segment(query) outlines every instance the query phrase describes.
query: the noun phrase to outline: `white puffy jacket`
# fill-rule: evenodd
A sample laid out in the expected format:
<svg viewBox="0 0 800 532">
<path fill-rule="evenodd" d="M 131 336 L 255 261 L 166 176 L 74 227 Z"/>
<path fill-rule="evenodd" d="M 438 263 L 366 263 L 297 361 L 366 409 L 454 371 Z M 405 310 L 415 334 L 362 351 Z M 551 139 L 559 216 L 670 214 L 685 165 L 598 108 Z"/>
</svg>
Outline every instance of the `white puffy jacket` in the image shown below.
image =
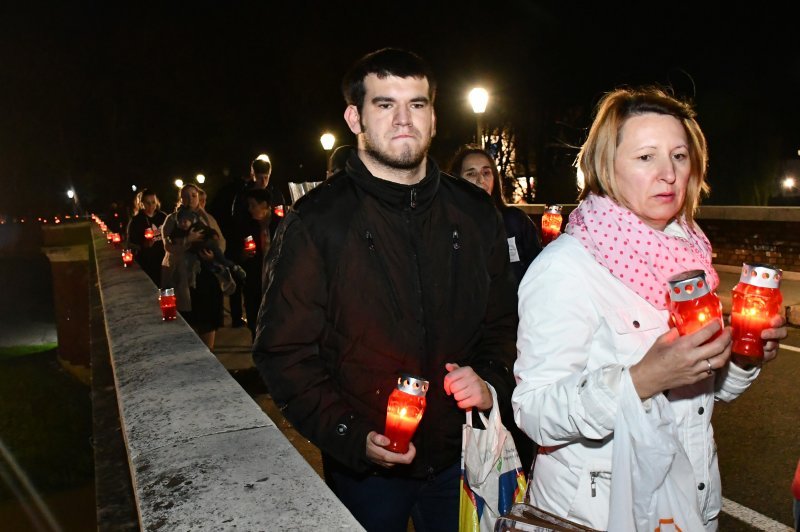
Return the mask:
<svg viewBox="0 0 800 532">
<path fill-rule="evenodd" d="M 516 423 L 543 448 L 537 458 L 532 486 L 532 499 L 538 506 L 592 527 L 605 530 L 608 521 L 612 447 L 618 388 L 622 368 L 631 366 L 641 359 L 659 336 L 668 330 L 668 311 L 656 309 L 600 266 L 576 239 L 565 234 L 547 246 L 526 272 L 519 288 L 518 358 L 514 371 L 518 383 L 512 398 Z M 741 394 L 757 376 L 759 369 L 747 371 L 730 364 L 710 378 L 693 385 L 671 390 L 668 396 L 683 444 L 694 469 L 699 507 L 710 531 L 717 528 L 715 519 L 721 508 L 721 488 L 711 420 L 714 398 L 729 401 Z M 676 223 L 666 228 L 668 234 L 684 236 Z"/>
</svg>

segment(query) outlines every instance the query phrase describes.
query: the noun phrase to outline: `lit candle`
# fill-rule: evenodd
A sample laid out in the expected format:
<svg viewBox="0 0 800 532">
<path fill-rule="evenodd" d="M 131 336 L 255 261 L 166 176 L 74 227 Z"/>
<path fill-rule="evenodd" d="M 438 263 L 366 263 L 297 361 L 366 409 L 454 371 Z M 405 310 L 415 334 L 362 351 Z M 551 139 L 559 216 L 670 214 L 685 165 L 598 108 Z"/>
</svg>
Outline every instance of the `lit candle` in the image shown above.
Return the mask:
<svg viewBox="0 0 800 532">
<path fill-rule="evenodd" d="M 770 320 L 781 312 L 782 295 L 779 289 L 782 275 L 782 270 L 769 265 L 744 263 L 739 283 L 732 289 L 732 300 L 731 323 L 733 330 L 733 340 L 732 351 L 735 355 L 739 355 L 750 358 L 745 363 L 755 364 L 760 363 L 764 354 L 761 332 L 769 326 Z"/>
<path fill-rule="evenodd" d="M 256 243 L 252 235 L 248 235 L 244 240 L 244 249 L 245 253 L 250 254 L 254 254 L 256 251 Z"/>
<path fill-rule="evenodd" d="M 558 237 L 561 231 L 562 218 L 561 211 L 563 206 L 555 204 L 547 207 L 542 217 L 541 225 L 543 245 L 547 245 L 553 240 Z"/>
<path fill-rule="evenodd" d="M 408 451 L 410 441 L 423 415 L 426 404 L 425 396 L 430 383 L 422 378 L 408 375 L 401 375 L 396 388 L 391 393 L 388 400 L 385 435 L 391 440 L 385 449 L 402 454 Z"/>
<path fill-rule="evenodd" d="M 692 270 L 676 275 L 668 280 L 670 300 L 670 318 L 673 324 L 678 330 L 681 336 L 693 333 L 715 320 L 720 323 L 720 331 L 712 339 L 721 333 L 722 325 L 722 308 L 721 303 L 716 294 L 712 292 L 705 279 L 705 272 L 701 270 Z"/>
<path fill-rule="evenodd" d="M 177 316 L 176 305 L 176 297 L 174 292 L 174 288 L 159 289 L 159 302 L 162 313 L 162 321 L 170 321 L 175 320 Z"/>
<path fill-rule="evenodd" d="M 144 238 L 147 240 L 152 240 L 154 237 L 154 232 L 152 228 L 146 228 L 144 231 Z"/>
<path fill-rule="evenodd" d="M 277 216 L 283 218 L 285 213 L 283 205 L 278 205 L 273 208 L 273 213 Z"/>
<path fill-rule="evenodd" d="M 121 242 L 121 235 L 118 233 L 112 233 L 112 243 L 117 244 Z"/>
<path fill-rule="evenodd" d="M 106 234 L 106 238 L 108 243 L 112 243 L 113 233 L 109 232 L 107 233 Z"/>
<path fill-rule="evenodd" d="M 124 249 L 121 254 L 124 267 L 126 267 L 133 262 L 133 254 L 131 250 L 129 249 Z"/>
</svg>

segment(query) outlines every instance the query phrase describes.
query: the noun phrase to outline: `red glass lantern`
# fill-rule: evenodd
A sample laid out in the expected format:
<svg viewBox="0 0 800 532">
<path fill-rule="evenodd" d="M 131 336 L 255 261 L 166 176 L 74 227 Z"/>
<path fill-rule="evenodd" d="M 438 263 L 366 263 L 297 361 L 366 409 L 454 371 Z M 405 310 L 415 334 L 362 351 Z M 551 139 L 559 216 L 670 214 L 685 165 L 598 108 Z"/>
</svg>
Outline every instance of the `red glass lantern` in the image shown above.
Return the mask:
<svg viewBox="0 0 800 532">
<path fill-rule="evenodd" d="M 114 233 L 108 232 L 106 234 L 107 243 L 109 243 L 110 244 L 112 242 L 113 234 Z"/>
<path fill-rule="evenodd" d="M 119 244 L 121 241 L 121 235 L 118 233 L 112 233 L 112 243 L 115 244 Z"/>
<path fill-rule="evenodd" d="M 152 228 L 146 228 L 144 231 L 144 238 L 147 240 L 152 240 L 154 237 L 154 232 Z"/>
<path fill-rule="evenodd" d="M 282 205 L 278 205 L 273 207 L 273 214 L 281 218 L 285 216 L 284 206 Z"/>
<path fill-rule="evenodd" d="M 126 267 L 132 263 L 133 261 L 133 255 L 132 250 L 128 249 L 123 249 L 121 254 L 124 267 Z"/>
<path fill-rule="evenodd" d="M 722 306 L 720 300 L 707 284 L 704 270 L 691 270 L 674 276 L 668 280 L 670 301 L 670 318 L 673 324 L 678 330 L 681 337 L 693 333 L 715 320 L 720 323 L 720 331 L 712 339 L 719 335 L 723 326 L 722 317 Z"/>
<path fill-rule="evenodd" d="M 759 363 L 763 357 L 763 341 L 761 337 L 761 332 L 768 327 L 773 316 L 779 315 L 781 311 L 782 295 L 779 289 L 782 275 L 782 270 L 769 265 L 744 263 L 739 283 L 732 289 L 732 300 L 731 323 L 733 330 L 733 340 L 732 351 L 735 355 L 739 355 L 750 358 L 749 363 Z"/>
<path fill-rule="evenodd" d="M 159 301 L 162 314 L 162 321 L 168 321 L 175 320 L 177 316 L 176 303 L 176 298 L 173 287 L 159 290 Z"/>
<path fill-rule="evenodd" d="M 388 400 L 385 435 L 391 440 L 386 449 L 402 454 L 408 451 L 410 441 L 423 415 L 426 404 L 425 396 L 429 386 L 429 382 L 419 377 L 408 375 L 401 375 L 396 388 L 391 393 Z"/>
<path fill-rule="evenodd" d="M 101 222 L 100 221 L 100 225 L 99 223 L 102 232 L 106 233 L 108 231 L 107 226 L 105 223 Z"/>
<path fill-rule="evenodd" d="M 542 244 L 546 245 L 559 236 L 561 231 L 562 217 L 561 212 L 563 206 L 555 204 L 547 207 L 542 217 L 541 225 L 542 235 Z"/>
<path fill-rule="evenodd" d="M 252 235 L 248 235 L 244 240 L 244 250 L 246 254 L 251 255 L 256 252 L 256 243 Z"/>
</svg>

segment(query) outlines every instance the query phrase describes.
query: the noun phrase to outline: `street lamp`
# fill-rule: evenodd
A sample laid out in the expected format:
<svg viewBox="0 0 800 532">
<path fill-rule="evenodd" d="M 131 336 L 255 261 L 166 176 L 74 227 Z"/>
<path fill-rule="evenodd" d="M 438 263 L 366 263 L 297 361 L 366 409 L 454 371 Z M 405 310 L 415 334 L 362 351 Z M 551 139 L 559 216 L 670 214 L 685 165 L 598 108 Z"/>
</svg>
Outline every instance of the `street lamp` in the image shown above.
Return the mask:
<svg viewBox="0 0 800 532">
<path fill-rule="evenodd" d="M 782 184 L 783 188 L 787 190 L 787 191 L 793 189 L 796 185 L 796 181 L 794 177 L 786 177 L 782 182 Z"/>
<path fill-rule="evenodd" d="M 205 177 L 203 174 L 197 174 L 195 179 L 197 183 L 202 184 L 204 183 L 206 178 Z"/>
<path fill-rule="evenodd" d="M 476 87 L 469 92 L 468 98 L 476 117 L 476 143 L 483 149 L 482 120 L 482 116 L 486 109 L 489 97 L 488 93 L 484 88 Z"/>
<path fill-rule="evenodd" d="M 333 147 L 335 143 L 335 136 L 329 132 L 325 132 L 320 138 L 320 141 L 324 150 L 329 152 Z"/>
<path fill-rule="evenodd" d="M 180 178 L 176 178 L 178 179 L 175 179 L 174 183 L 177 188 L 182 188 L 184 184 L 183 180 Z"/>
<path fill-rule="evenodd" d="M 74 189 L 70 188 L 67 192 L 67 197 L 70 199 L 74 199 L 75 195 L 75 193 Z"/>
</svg>

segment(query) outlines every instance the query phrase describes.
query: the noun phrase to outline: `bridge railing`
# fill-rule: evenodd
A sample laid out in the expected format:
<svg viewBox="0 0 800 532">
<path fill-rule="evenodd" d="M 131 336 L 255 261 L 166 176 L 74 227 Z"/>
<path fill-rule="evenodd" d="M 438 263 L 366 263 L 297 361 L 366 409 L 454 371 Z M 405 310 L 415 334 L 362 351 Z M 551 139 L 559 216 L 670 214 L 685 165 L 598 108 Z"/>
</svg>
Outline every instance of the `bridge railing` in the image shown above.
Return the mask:
<svg viewBox="0 0 800 532">
<path fill-rule="evenodd" d="M 162 322 L 155 284 L 138 268 L 124 268 L 119 251 L 108 245 L 100 232 L 92 227 L 92 237 L 97 276 L 120 419 L 141 528 L 147 530 L 212 530 L 363 529 L 269 418 L 232 377 L 180 316 L 175 321 Z"/>
</svg>

